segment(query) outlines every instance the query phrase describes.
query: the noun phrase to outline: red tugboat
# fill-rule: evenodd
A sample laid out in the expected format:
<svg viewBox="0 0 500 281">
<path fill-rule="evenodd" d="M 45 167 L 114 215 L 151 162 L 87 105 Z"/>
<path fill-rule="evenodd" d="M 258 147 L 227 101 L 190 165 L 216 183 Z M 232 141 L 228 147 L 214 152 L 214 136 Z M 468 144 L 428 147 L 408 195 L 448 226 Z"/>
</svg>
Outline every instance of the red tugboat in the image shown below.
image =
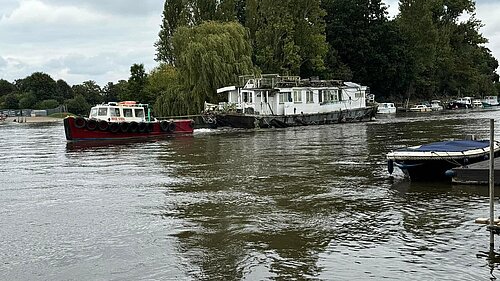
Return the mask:
<svg viewBox="0 0 500 281">
<path fill-rule="evenodd" d="M 68 117 L 64 119 L 65 134 L 68 141 L 78 141 L 117 140 L 142 139 L 166 136 L 176 134 L 193 133 L 194 121 L 190 119 L 176 120 L 161 120 L 151 117 L 150 109 L 147 104 L 139 104 L 133 101 L 118 102 L 120 103 L 112 102 L 102 104 L 92 107 L 88 118 L 80 117 Z"/>
</svg>

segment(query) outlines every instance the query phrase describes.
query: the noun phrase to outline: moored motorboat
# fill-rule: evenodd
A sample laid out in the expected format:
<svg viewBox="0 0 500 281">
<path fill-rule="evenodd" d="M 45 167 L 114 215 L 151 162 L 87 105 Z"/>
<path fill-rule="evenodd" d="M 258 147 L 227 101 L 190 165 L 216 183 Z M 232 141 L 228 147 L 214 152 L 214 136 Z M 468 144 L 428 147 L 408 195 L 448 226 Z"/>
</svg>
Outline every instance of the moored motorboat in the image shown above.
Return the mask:
<svg viewBox="0 0 500 281">
<path fill-rule="evenodd" d="M 432 109 L 426 105 L 422 104 L 418 104 L 410 108 L 409 109 L 410 112 L 428 112 L 432 111 Z"/>
<path fill-rule="evenodd" d="M 499 106 L 498 98 L 497 96 L 485 96 L 481 101 L 483 105 L 483 107 Z"/>
<path fill-rule="evenodd" d="M 396 113 L 396 109 L 397 110 L 394 104 L 395 103 L 379 103 L 378 105 L 377 114 L 391 114 Z"/>
<path fill-rule="evenodd" d="M 461 97 L 463 98 L 456 99 L 451 101 L 447 103 L 446 108 L 447 109 L 468 109 L 472 108 L 472 98 L 468 97 Z"/>
<path fill-rule="evenodd" d="M 439 100 L 432 100 L 430 104 L 430 107 L 432 111 L 440 111 L 444 109 L 445 108 L 441 105 L 441 101 Z"/>
<path fill-rule="evenodd" d="M 447 170 L 489 159 L 490 144 L 489 140 L 455 140 L 453 141 L 445 141 L 404 148 L 396 150 L 387 154 L 388 166 L 389 173 L 392 173 L 395 166 L 399 168 L 413 181 L 444 180 L 452 180 L 446 174 Z M 495 141 L 494 146 L 495 158 L 500 154 L 500 145 Z"/>
<path fill-rule="evenodd" d="M 113 102 L 102 104 L 92 107 L 91 111 L 88 118 L 82 117 L 68 117 L 64 119 L 64 126 L 67 141 L 125 140 L 130 139 L 141 139 L 165 136 L 182 133 L 193 133 L 194 121 L 189 119 L 183 120 L 158 120 L 152 117 L 149 108 L 147 104 L 140 104 L 130 101 L 117 103 Z"/>
</svg>

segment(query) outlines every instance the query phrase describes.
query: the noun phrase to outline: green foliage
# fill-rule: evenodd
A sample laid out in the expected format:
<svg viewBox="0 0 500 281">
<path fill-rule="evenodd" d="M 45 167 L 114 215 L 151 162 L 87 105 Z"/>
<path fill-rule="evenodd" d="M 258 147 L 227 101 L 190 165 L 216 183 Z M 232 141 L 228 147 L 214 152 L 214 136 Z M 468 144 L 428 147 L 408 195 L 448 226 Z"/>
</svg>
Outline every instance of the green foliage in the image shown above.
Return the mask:
<svg viewBox="0 0 500 281">
<path fill-rule="evenodd" d="M 22 94 L 19 100 L 19 108 L 24 109 L 29 109 L 34 108 L 34 107 L 37 102 L 37 97 L 31 92 L 26 93 Z"/>
<path fill-rule="evenodd" d="M 71 86 L 68 85 L 64 80 L 60 79 L 56 81 L 56 91 L 54 96 L 51 97 L 55 99 L 60 103 L 62 103 L 64 100 L 69 99 L 73 97 L 73 92 Z"/>
<path fill-rule="evenodd" d="M 30 93 L 34 94 L 37 100 L 42 100 L 47 99 L 52 97 L 56 91 L 56 82 L 47 74 L 40 72 L 36 72 L 31 75 L 23 79 L 16 80 L 16 85 L 21 93 Z"/>
<path fill-rule="evenodd" d="M 7 94 L 4 98 L 3 104 L 3 108 L 10 109 L 18 109 L 19 107 L 19 100 L 18 96 L 12 93 L 13 94 Z"/>
<path fill-rule="evenodd" d="M 148 84 L 146 88 L 148 92 L 159 94 L 153 108 L 154 114 L 160 116 L 166 116 L 185 115 L 188 111 L 188 106 L 189 100 L 185 98 L 187 95 L 183 91 L 179 74 L 175 67 L 165 64 L 160 64 L 160 66 L 154 69 L 150 74 L 148 78 Z"/>
<path fill-rule="evenodd" d="M 151 103 L 153 100 L 153 98 L 150 98 L 144 88 L 145 88 L 147 81 L 147 75 L 144 68 L 144 64 L 135 64 L 131 66 L 130 71 L 131 75 L 128 81 L 128 87 L 130 100 L 134 100 L 143 103 Z"/>
<path fill-rule="evenodd" d="M 2 79 L 0 79 L 0 97 L 5 96 L 12 93 L 16 90 L 16 88 L 13 84 L 6 80 Z"/>
<path fill-rule="evenodd" d="M 320 6 L 320 0 L 286 0 L 277 2 L 272 0 L 262 0 L 250 6 L 248 17 L 253 20 L 248 22 L 254 45 L 255 64 L 265 73 L 280 73 L 307 77 L 321 74 L 325 69 L 324 60 L 328 50 L 328 46 L 325 41 L 325 34 L 324 11 Z"/>
<path fill-rule="evenodd" d="M 179 28 L 173 39 L 174 53 L 176 58 L 182 92 L 189 93 L 189 102 L 187 106 L 189 113 L 199 113 L 203 108 L 205 101 L 212 102 L 218 102 L 219 98 L 216 94 L 216 89 L 238 81 L 238 76 L 254 72 L 251 56 L 252 51 L 248 39 L 248 35 L 244 27 L 235 22 L 224 23 L 212 22 L 206 22 L 192 28 L 184 27 Z"/>
<path fill-rule="evenodd" d="M 72 89 L 76 98 L 77 95 L 84 97 L 84 98 L 88 104 L 93 105 L 99 104 L 103 102 L 103 98 L 101 94 L 101 89 L 99 85 L 97 85 L 95 81 L 89 80 L 90 81 L 86 81 L 81 84 L 72 86 Z M 72 112 L 74 111 L 69 111 Z"/>
<path fill-rule="evenodd" d="M 175 56 L 173 52 L 173 37 L 178 27 L 186 26 L 194 26 L 200 24 L 205 21 L 215 20 L 222 21 L 235 21 L 237 13 L 242 17 L 243 6 L 243 0 L 165 0 L 164 9 L 162 16 L 162 20 L 161 29 L 159 33 L 159 40 L 155 43 L 156 51 L 156 60 L 160 62 L 175 64 Z"/>
<path fill-rule="evenodd" d="M 66 106 L 68 111 L 75 114 L 80 115 L 86 116 L 89 113 L 91 106 L 86 100 L 83 95 L 79 94 L 76 94 L 74 98 L 65 101 Z"/>
<path fill-rule="evenodd" d="M 40 102 L 36 103 L 35 107 L 33 108 L 38 109 L 51 109 L 55 108 L 59 106 L 59 102 L 57 100 L 51 99 L 47 99 L 49 100 L 44 100 Z"/>
<path fill-rule="evenodd" d="M 409 87 L 407 89 L 407 98 L 413 95 L 417 98 L 430 98 L 444 96 L 482 96 L 498 93 L 492 83 L 499 80 L 495 71 L 499 64 L 493 57 L 488 49 L 483 46 L 487 41 L 480 33 L 481 22 L 474 17 L 475 6 L 473 0 L 400 0 L 400 14 L 396 21 L 410 47 L 408 57 L 414 62 L 413 67 L 409 72 L 411 74 Z M 468 20 L 463 22 L 458 19 L 465 14 L 469 16 Z"/>
</svg>

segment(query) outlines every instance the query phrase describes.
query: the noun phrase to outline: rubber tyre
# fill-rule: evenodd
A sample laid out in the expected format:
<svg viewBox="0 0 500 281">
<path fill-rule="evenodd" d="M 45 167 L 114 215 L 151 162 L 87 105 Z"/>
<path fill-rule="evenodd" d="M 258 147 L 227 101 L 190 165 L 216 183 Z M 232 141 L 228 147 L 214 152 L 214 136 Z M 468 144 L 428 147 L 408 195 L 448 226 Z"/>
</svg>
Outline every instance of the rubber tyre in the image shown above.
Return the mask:
<svg viewBox="0 0 500 281">
<path fill-rule="evenodd" d="M 74 121 L 74 126 L 79 129 L 83 128 L 85 127 L 87 122 L 86 122 L 85 118 L 81 117 L 76 117 Z"/>
<path fill-rule="evenodd" d="M 91 119 L 89 120 L 88 120 L 86 124 L 86 128 L 91 131 L 93 131 L 97 129 L 98 124 L 96 120 Z"/>
</svg>

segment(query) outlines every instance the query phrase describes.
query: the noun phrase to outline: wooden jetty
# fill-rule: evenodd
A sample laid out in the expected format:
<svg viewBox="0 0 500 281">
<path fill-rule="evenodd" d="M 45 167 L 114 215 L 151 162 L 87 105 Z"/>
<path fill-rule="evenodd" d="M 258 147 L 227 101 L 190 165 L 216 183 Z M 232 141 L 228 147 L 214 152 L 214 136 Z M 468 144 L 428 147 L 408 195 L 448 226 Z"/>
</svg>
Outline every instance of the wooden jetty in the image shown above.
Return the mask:
<svg viewBox="0 0 500 281">
<path fill-rule="evenodd" d="M 489 169 L 490 161 L 486 159 L 485 161 L 479 162 L 462 167 L 453 168 L 453 172 L 452 183 L 469 184 L 476 184 L 487 185 L 489 182 Z M 494 158 L 494 181 L 496 185 L 500 185 L 500 158 Z"/>
</svg>

